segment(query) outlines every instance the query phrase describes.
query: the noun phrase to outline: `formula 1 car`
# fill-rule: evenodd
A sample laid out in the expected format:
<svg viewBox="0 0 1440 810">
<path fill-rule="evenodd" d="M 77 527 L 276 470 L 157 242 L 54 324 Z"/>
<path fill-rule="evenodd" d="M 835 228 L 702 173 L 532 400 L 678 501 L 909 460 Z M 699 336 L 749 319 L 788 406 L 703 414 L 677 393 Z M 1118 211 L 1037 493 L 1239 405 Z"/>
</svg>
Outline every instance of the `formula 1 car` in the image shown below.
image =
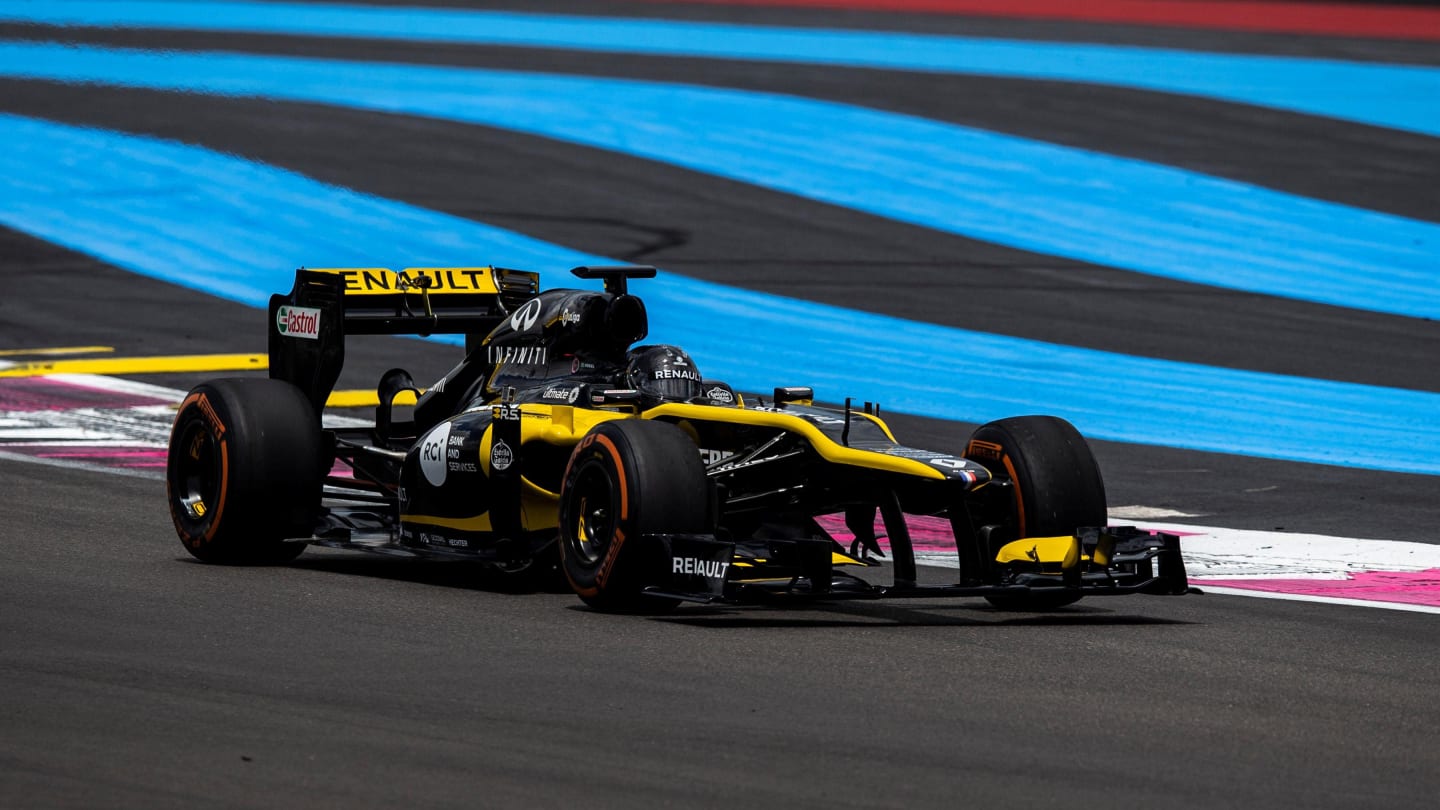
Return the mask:
<svg viewBox="0 0 1440 810">
<path fill-rule="evenodd" d="M 1177 536 L 1105 525 L 1105 485 L 1085 440 L 1068 422 L 1049 416 L 1018 416 L 980 426 L 960 455 L 898 444 L 877 406 L 820 408 L 810 387 L 777 387 L 765 398 L 704 377 L 689 354 L 672 345 L 635 345 L 648 334 L 646 308 L 628 281 L 655 276 L 654 267 L 576 267 L 574 276 L 602 281 L 604 291 L 539 288 L 539 274 L 498 268 L 299 269 L 291 293 L 272 296 L 269 308 L 269 379 L 221 379 L 196 386 L 179 407 L 170 440 L 167 477 L 169 509 L 184 548 L 204 562 L 271 563 L 292 560 L 309 544 L 404 555 L 479 560 L 518 578 L 557 566 L 582 601 L 605 611 L 664 611 L 684 601 L 734 603 L 932 596 L 984 597 L 1001 608 L 1049 610 L 1091 595 L 1187 593 L 1187 580 Z M 465 334 L 467 354 L 461 363 L 421 392 L 407 372 L 395 368 L 380 378 L 373 426 L 322 428 L 321 414 L 341 371 L 347 334 Z M 921 516 L 952 531 L 959 566 L 953 584 L 919 584 L 909 525 Z"/>
</svg>

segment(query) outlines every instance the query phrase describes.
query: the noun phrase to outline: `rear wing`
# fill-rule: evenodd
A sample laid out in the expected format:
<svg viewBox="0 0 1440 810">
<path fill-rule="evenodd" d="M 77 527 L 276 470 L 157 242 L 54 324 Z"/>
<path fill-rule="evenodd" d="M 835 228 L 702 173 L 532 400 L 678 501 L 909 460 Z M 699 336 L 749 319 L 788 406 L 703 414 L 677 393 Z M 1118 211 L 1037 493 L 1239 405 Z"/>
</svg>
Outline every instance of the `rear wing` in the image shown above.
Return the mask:
<svg viewBox="0 0 1440 810">
<path fill-rule="evenodd" d="M 468 349 L 474 347 L 516 307 L 539 293 L 539 273 L 491 267 L 459 267 L 451 268 L 407 268 L 397 273 L 387 268 L 298 268 L 291 292 L 271 296 L 267 318 L 270 377 L 289 381 L 303 391 L 320 414 L 343 368 L 346 335 L 401 335 L 464 334 Z"/>
<path fill-rule="evenodd" d="M 516 306 L 539 293 L 538 273 L 490 267 L 464 267 L 460 268 L 407 268 L 397 273 L 387 268 L 315 268 L 298 270 L 291 296 L 297 306 L 305 305 L 296 296 L 318 301 L 320 291 L 333 297 L 337 286 L 343 302 L 343 321 L 345 334 L 487 334 Z"/>
</svg>

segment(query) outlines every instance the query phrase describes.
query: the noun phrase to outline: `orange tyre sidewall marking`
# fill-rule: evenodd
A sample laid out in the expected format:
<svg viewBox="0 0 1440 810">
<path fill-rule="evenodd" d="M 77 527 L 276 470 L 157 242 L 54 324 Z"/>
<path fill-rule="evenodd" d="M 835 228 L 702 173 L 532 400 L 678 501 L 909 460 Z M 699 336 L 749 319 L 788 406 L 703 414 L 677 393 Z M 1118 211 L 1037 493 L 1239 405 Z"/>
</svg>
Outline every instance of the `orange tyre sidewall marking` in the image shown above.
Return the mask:
<svg viewBox="0 0 1440 810">
<path fill-rule="evenodd" d="M 626 477 L 621 457 L 615 445 L 608 437 L 601 435 L 595 435 L 596 441 L 608 448 L 619 484 L 620 491 L 621 509 L 620 519 L 623 521 L 628 519 L 628 491 Z"/>
<path fill-rule="evenodd" d="M 613 569 L 613 565 L 625 538 L 623 531 L 617 528 L 613 532 L 611 546 L 597 573 L 596 579 L 598 587 L 604 587 Z"/>
<path fill-rule="evenodd" d="M 219 418 L 205 394 L 201 393 L 188 395 L 177 411 L 177 423 L 184 417 L 186 410 L 192 406 L 199 411 L 203 422 L 210 426 L 214 432 L 214 437 L 219 448 L 221 469 L 219 491 L 214 509 L 209 516 L 209 529 L 198 539 L 186 531 L 186 539 L 190 545 L 198 547 L 202 542 L 209 543 L 218 529 L 223 514 L 228 492 L 228 442 L 225 437 L 230 433 L 224 424 Z M 169 478 L 167 474 L 167 494 L 173 498 Z"/>
<path fill-rule="evenodd" d="M 579 457 L 585 450 L 598 441 L 606 447 L 620 482 L 621 498 L 621 520 L 625 519 L 628 514 L 627 493 L 626 482 L 617 449 L 612 441 L 606 437 L 591 432 L 585 436 L 577 446 L 567 463 L 564 480 L 568 481 Z M 583 586 L 576 582 L 569 572 L 568 567 L 564 567 L 567 580 L 575 592 L 584 597 L 596 597 L 608 578 L 610 568 L 624 536 L 618 528 L 612 533 L 612 543 L 596 574 L 594 586 Z M 566 555 L 565 544 L 561 542 L 561 554 Z M 602 455 L 598 451 L 594 458 L 598 458 Z"/>
<path fill-rule="evenodd" d="M 204 536 L 206 543 L 210 542 L 221 523 L 226 503 L 228 491 L 228 441 L 222 438 L 218 440 L 220 451 L 221 475 L 218 500 L 209 528 Z"/>
<path fill-rule="evenodd" d="M 1002 444 L 985 440 L 972 439 L 967 443 L 966 456 L 981 457 L 989 456 L 999 460 L 1003 465 L 1011 481 L 1017 509 L 1017 525 L 1018 539 L 1026 537 L 1026 523 L 1024 499 L 1016 471 L 1009 455 Z"/>
<path fill-rule="evenodd" d="M 593 435 L 587 435 L 577 446 L 569 458 L 562 481 L 569 482 L 578 457 L 593 441 Z M 575 581 L 571 574 L 568 566 L 561 564 L 564 574 L 573 591 L 584 597 L 595 597 L 598 593 L 598 589 L 592 586 L 583 586 Z M 567 545 L 563 540 L 560 544 L 560 550 L 562 557 L 562 561 L 568 558 Z M 569 519 L 564 522 L 568 525 Z"/>
<path fill-rule="evenodd" d="M 1002 455 L 1002 461 L 1012 482 L 1012 488 L 1014 492 L 1017 510 L 1018 532 L 1018 538 L 1026 538 L 1026 521 L 1024 501 L 1024 496 L 1013 464 L 1009 455 L 1006 453 Z"/>
<path fill-rule="evenodd" d="M 596 443 L 604 446 L 607 450 L 619 484 L 620 506 L 620 517 L 613 529 L 610 546 L 596 574 L 597 588 L 603 588 L 608 580 L 625 538 L 625 534 L 619 523 L 628 519 L 628 487 L 622 459 L 615 444 L 609 437 L 593 433 Z"/>
</svg>

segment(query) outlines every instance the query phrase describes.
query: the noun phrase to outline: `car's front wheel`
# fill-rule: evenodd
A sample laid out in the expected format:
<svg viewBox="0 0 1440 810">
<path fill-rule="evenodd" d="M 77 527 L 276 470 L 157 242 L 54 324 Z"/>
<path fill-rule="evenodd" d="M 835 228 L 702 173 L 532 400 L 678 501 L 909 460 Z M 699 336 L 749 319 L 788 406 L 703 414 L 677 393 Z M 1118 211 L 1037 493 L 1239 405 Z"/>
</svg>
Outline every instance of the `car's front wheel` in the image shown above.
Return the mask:
<svg viewBox="0 0 1440 810">
<path fill-rule="evenodd" d="M 607 611 L 660 611 L 675 607 L 677 600 L 647 595 L 642 591 L 661 561 L 642 536 L 653 533 L 702 533 L 710 530 L 710 501 L 705 472 L 694 443 L 681 429 L 669 424 L 635 419 L 604 422 L 585 436 L 572 453 L 562 484 L 560 511 L 560 545 L 562 569 L 573 590 L 590 606 Z"/>
<path fill-rule="evenodd" d="M 1015 537 L 1041 537 L 1073 534 L 1078 527 L 1106 524 L 1106 497 L 1102 474 L 1085 439 L 1070 422 L 1054 416 L 1019 416 L 991 422 L 976 429 L 967 446 L 966 457 L 986 465 L 996 477 L 1011 481 L 1003 517 Z M 995 606 L 1009 610 L 1048 610 L 1077 602 L 1081 597 L 1070 590 L 1057 588 L 1054 593 L 1039 589 L 1028 595 L 986 597 Z"/>
</svg>

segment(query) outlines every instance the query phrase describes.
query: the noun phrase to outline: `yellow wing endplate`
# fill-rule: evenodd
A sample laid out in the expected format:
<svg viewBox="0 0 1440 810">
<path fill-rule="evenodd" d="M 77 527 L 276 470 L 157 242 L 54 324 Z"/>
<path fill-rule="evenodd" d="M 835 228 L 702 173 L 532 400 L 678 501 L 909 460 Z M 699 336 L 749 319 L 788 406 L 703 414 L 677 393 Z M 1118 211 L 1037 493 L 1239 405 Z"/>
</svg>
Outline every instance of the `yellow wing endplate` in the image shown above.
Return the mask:
<svg viewBox="0 0 1440 810">
<path fill-rule="evenodd" d="M 1001 564 L 1026 562 L 1044 565 L 1056 565 L 1065 570 L 1073 568 L 1084 558 L 1079 538 L 1072 536 L 1053 536 L 1049 537 L 1030 537 L 1008 543 L 997 552 L 996 561 Z"/>
</svg>

